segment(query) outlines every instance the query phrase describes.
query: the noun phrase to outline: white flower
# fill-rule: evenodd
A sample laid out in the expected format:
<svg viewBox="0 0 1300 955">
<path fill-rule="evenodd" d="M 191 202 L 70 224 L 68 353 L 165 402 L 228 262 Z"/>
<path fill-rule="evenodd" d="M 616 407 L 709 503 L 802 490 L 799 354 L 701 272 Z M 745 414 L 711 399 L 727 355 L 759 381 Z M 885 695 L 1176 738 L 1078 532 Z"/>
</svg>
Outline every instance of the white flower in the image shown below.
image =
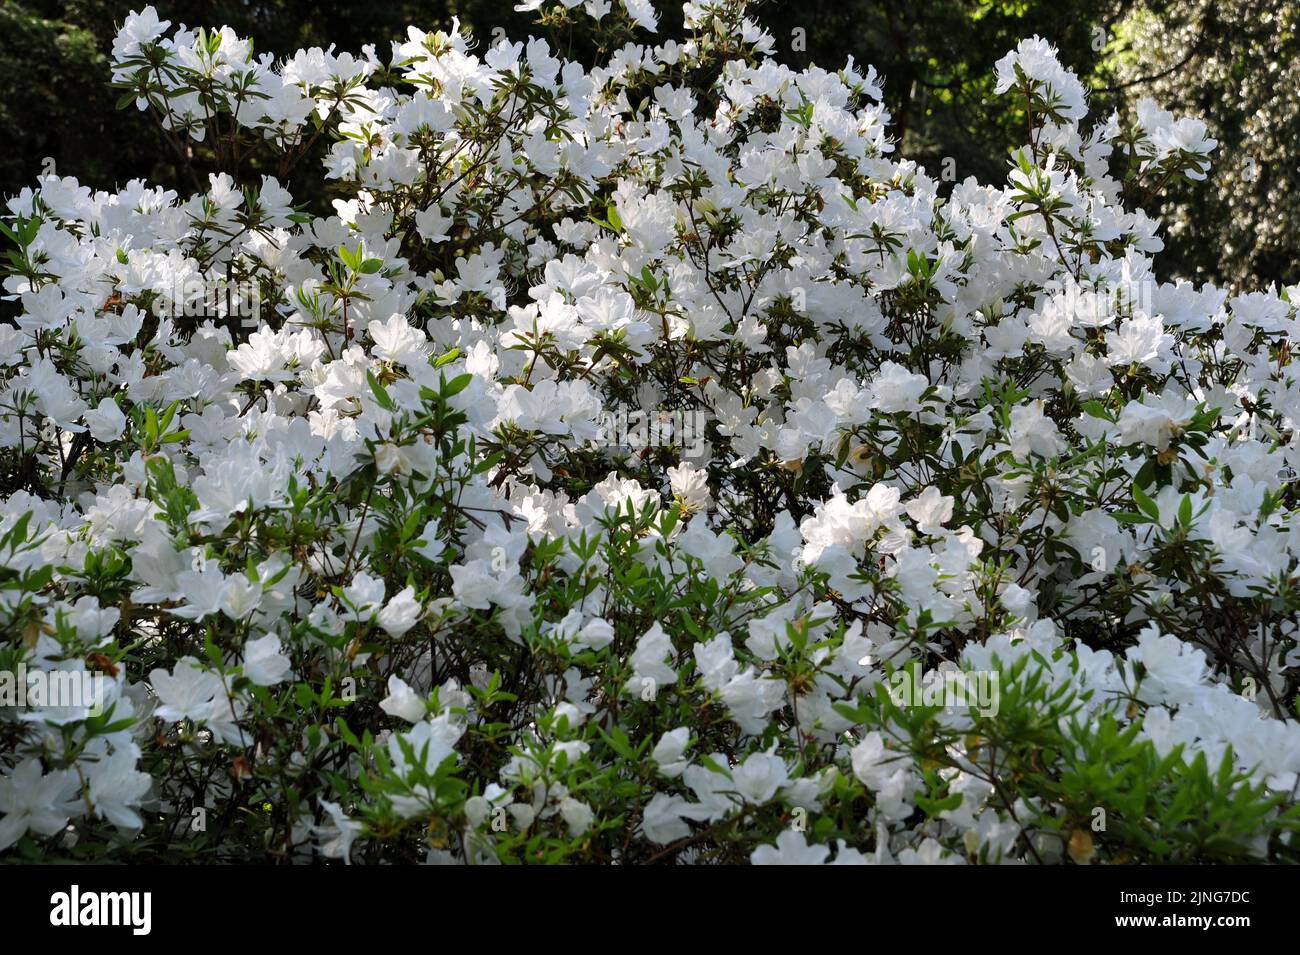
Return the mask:
<svg viewBox="0 0 1300 955">
<path fill-rule="evenodd" d="M 205 719 L 214 697 L 224 693 L 224 687 L 218 675 L 204 669 L 196 659 L 187 656 L 178 660 L 171 673 L 161 669 L 154 669 L 149 675 L 149 682 L 158 698 L 160 705 L 155 712 L 158 717 L 169 722 Z"/>
<path fill-rule="evenodd" d="M 398 676 L 393 675 L 388 678 L 388 694 L 379 704 L 383 712 L 416 724 L 425 718 L 428 708 L 426 699 L 418 694 Z"/>
<path fill-rule="evenodd" d="M 690 762 L 683 756 L 690 740 L 690 727 L 683 726 L 664 733 L 650 754 L 658 766 L 660 774 L 671 779 L 681 775 Z"/>
<path fill-rule="evenodd" d="M 425 526 L 419 537 L 424 543 L 419 546 L 418 552 L 431 562 L 436 562 L 446 548 L 446 544 L 438 537 L 439 525 L 438 520 L 431 520 Z"/>
<path fill-rule="evenodd" d="M 261 329 L 252 333 L 248 340 L 226 356 L 230 366 L 246 380 L 262 380 L 274 382 L 288 381 L 297 376 L 299 369 L 307 368 L 326 351 L 325 345 L 306 331 L 294 332 L 283 330 Z"/>
<path fill-rule="evenodd" d="M 400 637 L 412 628 L 418 620 L 423 609 L 415 594 L 414 587 L 407 586 L 392 598 L 379 613 L 377 619 L 379 626 L 391 636 Z"/>
<path fill-rule="evenodd" d="M 392 442 L 383 442 L 375 448 L 375 462 L 377 470 L 382 474 L 409 474 L 414 467 L 410 457 L 402 447 Z"/>
<path fill-rule="evenodd" d="M 126 418 L 115 401 L 110 398 L 104 398 L 95 409 L 84 413 L 83 418 L 90 433 L 95 440 L 106 443 L 114 441 L 123 435 L 125 430 Z"/>
<path fill-rule="evenodd" d="M 150 788 L 153 779 L 150 775 L 137 769 L 139 753 L 135 747 L 116 749 L 112 754 L 93 763 L 87 773 L 87 798 L 97 814 L 121 829 L 137 830 L 143 827 L 143 821 L 135 810 Z"/>
<path fill-rule="evenodd" d="M 775 795 L 776 791 L 788 782 L 789 778 L 787 767 L 781 758 L 771 753 L 753 753 L 731 772 L 736 789 L 747 802 L 758 805 L 766 803 Z"/>
<path fill-rule="evenodd" d="M 196 569 L 182 571 L 175 576 L 176 592 L 186 601 L 182 607 L 173 608 L 170 612 L 179 617 L 195 620 L 220 612 L 227 598 L 226 579 L 215 561 L 202 560 Z"/>
<path fill-rule="evenodd" d="M 661 687 L 675 683 L 677 679 L 677 672 L 665 661 L 675 653 L 671 639 L 656 621 L 640 638 L 632 655 L 633 676 L 627 681 L 626 687 L 628 692 L 634 695 L 641 695 Z"/>
<path fill-rule="evenodd" d="M 412 365 L 424 361 L 428 352 L 427 340 L 424 333 L 412 327 L 402 315 L 394 314 L 385 322 L 371 321 L 367 329 L 374 343 L 373 353 L 382 360 Z"/>
<path fill-rule="evenodd" d="M 251 615 L 260 605 L 263 595 L 262 584 L 251 580 L 242 572 L 236 572 L 225 579 L 223 587 L 220 606 L 222 613 L 234 620 L 241 620 Z"/>
<path fill-rule="evenodd" d="M 357 620 L 367 620 L 374 615 L 384 601 L 385 593 L 385 586 L 383 581 L 364 572 L 359 572 L 354 577 L 352 582 L 342 590 L 348 619 Z"/>
<path fill-rule="evenodd" d="M 883 736 L 879 731 L 870 731 L 851 751 L 851 762 L 854 775 L 871 789 L 878 790 L 900 764 L 897 756 L 886 749 Z"/>
<path fill-rule="evenodd" d="M 1163 451 L 1168 448 L 1172 439 L 1190 424 L 1196 413 L 1196 403 L 1190 398 L 1169 392 L 1154 397 L 1148 396 L 1141 401 L 1129 402 L 1120 414 L 1117 424 L 1120 442 L 1125 445 L 1139 442 Z"/>
<path fill-rule="evenodd" d="M 572 642 L 574 646 L 598 651 L 609 645 L 613 641 L 615 634 L 614 628 L 602 618 L 595 618 L 584 624 L 574 637 Z"/>
<path fill-rule="evenodd" d="M 567 797 L 559 804 L 559 811 L 567 826 L 571 837 L 579 837 L 589 829 L 594 817 L 592 809 L 586 804 L 571 797 Z"/>
<path fill-rule="evenodd" d="M 1017 69 L 1030 81 L 1052 109 L 1068 120 L 1078 120 L 1086 115 L 1087 109 L 1083 88 L 1075 76 L 1064 69 L 1058 60 L 1056 50 L 1046 41 L 1036 36 L 1021 41 L 1015 50 L 1001 58 L 996 65 L 997 78 L 996 93 L 1005 93 L 1017 83 Z"/>
<path fill-rule="evenodd" d="M 139 12 L 132 11 L 125 19 L 114 39 L 112 52 L 114 60 L 124 59 L 137 53 L 142 45 L 150 43 L 161 37 L 172 23 L 168 20 L 160 20 L 155 9 L 151 4 Z"/>
<path fill-rule="evenodd" d="M 730 635 L 722 632 L 706 644 L 695 643 L 694 653 L 702 682 L 711 691 L 721 690 L 739 671 L 739 666 L 735 659 Z"/>
<path fill-rule="evenodd" d="M 279 637 L 273 634 L 267 634 L 260 638 L 247 641 L 244 648 L 243 673 L 253 683 L 260 686 L 273 686 L 289 678 L 291 671 L 291 661 L 281 653 L 282 644 Z"/>
<path fill-rule="evenodd" d="M 1174 118 L 1171 113 L 1162 109 L 1150 98 L 1141 98 L 1136 105 L 1136 112 L 1139 125 L 1147 140 L 1139 145 L 1140 151 L 1154 163 L 1159 163 L 1171 155 L 1192 154 L 1197 160 L 1185 171 L 1188 178 L 1194 180 L 1203 180 L 1210 164 L 1207 157 L 1217 145 L 1217 141 L 1207 135 L 1207 128 L 1205 122 L 1195 117 Z"/>
<path fill-rule="evenodd" d="M 668 468 L 666 472 L 674 495 L 688 507 L 698 509 L 706 507 L 710 499 L 708 484 L 708 475 L 705 469 L 686 464 Z"/>
<path fill-rule="evenodd" d="M 443 210 L 438 205 L 432 205 L 426 209 L 416 212 L 415 219 L 418 234 L 427 242 L 434 242 L 445 241 L 450 237 L 447 230 L 453 225 L 451 218 L 444 214 Z"/>
<path fill-rule="evenodd" d="M 399 776 L 405 776 L 413 768 L 418 767 L 430 775 L 446 760 L 454 755 L 454 748 L 442 724 L 427 720 L 415 725 L 410 731 L 390 738 L 388 744 L 389 755 Z M 410 748 L 412 758 L 408 760 L 405 749 Z"/>
<path fill-rule="evenodd" d="M 829 847 L 821 845 L 809 845 L 804 834 L 788 829 L 781 832 L 777 837 L 775 847 L 767 845 L 760 846 L 751 853 L 751 863 L 755 865 L 822 865 L 826 863 L 830 853 Z"/>
<path fill-rule="evenodd" d="M 645 838 L 654 844 L 663 845 L 689 836 L 691 831 L 685 820 L 692 817 L 690 807 L 686 800 L 679 796 L 658 792 L 649 801 L 642 812 L 641 831 Z"/>
<path fill-rule="evenodd" d="M 623 4 L 629 15 L 639 26 L 654 33 L 657 29 L 657 18 L 655 10 L 650 0 L 623 0 Z"/>
<path fill-rule="evenodd" d="M 365 829 L 362 824 L 348 818 L 338 804 L 322 799 L 319 804 L 329 814 L 330 825 L 313 827 L 320 842 L 321 853 L 330 858 L 342 858 L 346 864 L 350 864 L 352 846 L 356 838 Z"/>
<path fill-rule="evenodd" d="M 1128 651 L 1127 658 L 1129 662 L 1142 664 L 1143 674 L 1137 686 L 1137 695 L 1143 702 L 1158 704 L 1196 703 L 1203 692 L 1207 670 L 1207 661 L 1203 651 L 1171 635 L 1161 634 L 1156 626 L 1152 625 L 1144 629 L 1138 637 L 1137 645 Z"/>
<path fill-rule="evenodd" d="M 948 852 L 934 839 L 926 837 L 917 850 L 909 847 L 898 853 L 898 862 L 902 865 L 964 865 L 965 861 L 962 857 Z"/>
<path fill-rule="evenodd" d="M 482 560 L 474 560 L 461 565 L 455 565 L 450 568 L 450 574 L 452 578 L 452 593 L 463 606 L 472 609 L 485 610 L 490 609 L 491 603 L 499 588 L 498 582 L 491 572 L 489 562 Z"/>
<path fill-rule="evenodd" d="M 1031 454 L 1049 458 L 1059 455 L 1064 448 L 1064 443 L 1056 424 L 1044 413 L 1044 402 L 1040 399 L 1026 404 L 1017 406 L 1011 410 L 1010 444 L 1012 453 L 1017 459 L 1025 460 Z"/>
<path fill-rule="evenodd" d="M 39 760 L 29 757 L 7 774 L 0 777 L 0 850 L 9 849 L 29 830 L 44 836 L 54 835 L 66 825 L 71 815 L 81 810 L 73 797 L 77 788 L 77 776 L 69 770 L 57 770 L 45 774 Z"/>
<path fill-rule="evenodd" d="M 899 412 L 914 412 L 920 409 L 921 397 L 930 385 L 929 380 L 924 376 L 912 373 L 902 366 L 890 361 L 884 361 L 870 387 L 871 396 L 869 406 L 887 414 Z"/>
<path fill-rule="evenodd" d="M 943 495 L 937 487 L 929 486 L 916 498 L 905 506 L 907 513 L 916 523 L 922 534 L 937 534 L 942 532 L 943 526 L 953 517 L 954 501 L 952 497 Z"/>
<path fill-rule="evenodd" d="M 1173 336 L 1165 332 L 1163 323 L 1157 317 L 1137 316 L 1125 322 L 1109 334 L 1107 342 L 1107 363 L 1113 366 L 1124 366 L 1137 363 L 1159 369 L 1159 360 L 1174 344 Z"/>
</svg>

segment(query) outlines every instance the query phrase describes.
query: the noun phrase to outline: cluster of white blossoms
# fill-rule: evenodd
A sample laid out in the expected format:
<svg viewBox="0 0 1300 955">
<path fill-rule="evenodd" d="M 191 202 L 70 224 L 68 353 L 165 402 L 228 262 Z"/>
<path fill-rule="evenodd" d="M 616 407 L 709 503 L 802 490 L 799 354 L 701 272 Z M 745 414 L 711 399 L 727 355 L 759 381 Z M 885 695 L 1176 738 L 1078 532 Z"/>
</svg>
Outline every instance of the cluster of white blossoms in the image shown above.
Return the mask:
<svg viewBox="0 0 1300 955">
<path fill-rule="evenodd" d="M 787 69 L 739 0 L 685 3 L 686 38 L 649 44 L 650 3 L 562 3 L 540 11 L 621 39 L 601 65 L 584 67 L 539 38 L 476 49 L 464 31 L 409 33 L 389 51 L 260 53 L 230 31 L 174 28 L 150 7 L 127 18 L 114 46 L 113 76 L 126 100 L 155 113 L 180 160 L 207 157 L 193 196 L 134 182 L 112 194 L 49 175 L 6 203 L 4 293 L 14 317 L 0 328 L 0 671 L 63 670 L 104 677 L 102 698 L 49 707 L 0 706 L 0 851 L 28 857 L 400 861 L 878 863 L 1280 858 L 1294 852 L 1300 761 L 1298 613 L 1300 390 L 1288 346 L 1298 320 L 1288 292 L 1231 293 L 1153 277 L 1159 224 L 1126 202 L 1173 177 L 1203 178 L 1214 141 L 1152 104 L 1086 127 L 1086 92 L 1043 39 L 1027 40 L 998 64 L 998 92 L 1022 98 L 1031 123 L 1003 184 L 959 183 L 946 197 L 916 164 L 896 157 L 874 69 Z M 942 679 L 941 665 L 1000 674 L 998 706 L 901 705 L 886 688 L 908 666 Z M 706 422 L 702 457 L 670 438 L 634 450 L 605 440 L 600 421 L 611 406 Z M 322 157 L 333 213 L 297 206 L 286 185 Z M 195 293 L 239 287 L 251 318 L 213 296 Z"/>
</svg>

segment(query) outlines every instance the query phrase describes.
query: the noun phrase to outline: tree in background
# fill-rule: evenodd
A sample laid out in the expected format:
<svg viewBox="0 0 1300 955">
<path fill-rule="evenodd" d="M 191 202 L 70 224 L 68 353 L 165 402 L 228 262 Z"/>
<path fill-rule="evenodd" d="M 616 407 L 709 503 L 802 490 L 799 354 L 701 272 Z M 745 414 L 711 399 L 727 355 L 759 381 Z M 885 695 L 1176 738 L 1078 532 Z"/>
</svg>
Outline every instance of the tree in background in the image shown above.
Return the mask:
<svg viewBox="0 0 1300 955">
<path fill-rule="evenodd" d="M 1150 97 L 1166 108 L 1203 117 L 1219 144 L 1209 181 L 1174 186 L 1159 213 L 1166 223 L 1164 268 L 1172 273 L 1238 285 L 1295 282 L 1300 276 L 1296 263 L 1300 250 L 1300 104 L 1295 91 L 1300 87 L 1300 10 L 1289 0 L 1147 0 L 1118 27 L 1121 49 L 1115 65 L 1127 100 Z"/>
<path fill-rule="evenodd" d="M 0 189 L 6 196 L 16 192 L 36 174 L 53 172 L 80 177 L 89 184 L 106 187 L 120 180 L 168 172 L 155 168 L 153 144 L 158 140 L 142 117 L 114 115 L 115 93 L 104 83 L 109 71 L 107 53 L 113 17 L 88 16 L 84 5 L 25 1 L 0 4 L 0 82 L 5 92 L 0 98 L 0 129 L 7 147 L 0 155 Z"/>
<path fill-rule="evenodd" d="M 1086 79 L 1094 79 L 1105 66 L 1104 59 L 1115 26 L 1133 4 L 1131 0 L 941 0 L 919 4 L 900 4 L 891 0 L 809 0 L 799 3 L 769 2 L 759 8 L 763 22 L 776 36 L 780 58 L 796 66 L 818 65 L 834 69 L 851 54 L 858 64 L 872 64 L 884 78 L 884 92 L 902 152 L 947 182 L 974 174 L 983 181 L 1003 177 L 1009 152 L 1026 140 L 1026 118 L 1022 110 L 994 94 L 996 59 L 1022 37 L 1038 35 L 1054 43 L 1062 62 Z"/>
</svg>

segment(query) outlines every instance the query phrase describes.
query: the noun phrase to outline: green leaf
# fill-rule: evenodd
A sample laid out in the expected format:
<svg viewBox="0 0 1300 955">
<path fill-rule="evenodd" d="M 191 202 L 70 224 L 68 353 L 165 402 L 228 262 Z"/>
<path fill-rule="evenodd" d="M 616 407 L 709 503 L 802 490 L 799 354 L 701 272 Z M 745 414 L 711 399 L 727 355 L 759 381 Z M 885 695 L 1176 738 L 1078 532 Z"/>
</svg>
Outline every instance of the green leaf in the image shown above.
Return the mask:
<svg viewBox="0 0 1300 955">
<path fill-rule="evenodd" d="M 440 393 L 442 397 L 446 398 L 454 396 L 464 390 L 470 383 L 473 376 L 469 373 L 464 373 L 444 383 L 440 386 Z"/>
<path fill-rule="evenodd" d="M 1140 511 L 1157 524 L 1160 519 L 1160 512 L 1158 506 L 1136 482 L 1132 487 L 1132 495 L 1135 503 L 1138 507 Z"/>
<path fill-rule="evenodd" d="M 371 389 L 375 396 L 377 401 L 382 408 L 389 411 L 394 411 L 396 407 L 385 387 L 371 371 L 367 370 L 367 380 Z"/>
</svg>

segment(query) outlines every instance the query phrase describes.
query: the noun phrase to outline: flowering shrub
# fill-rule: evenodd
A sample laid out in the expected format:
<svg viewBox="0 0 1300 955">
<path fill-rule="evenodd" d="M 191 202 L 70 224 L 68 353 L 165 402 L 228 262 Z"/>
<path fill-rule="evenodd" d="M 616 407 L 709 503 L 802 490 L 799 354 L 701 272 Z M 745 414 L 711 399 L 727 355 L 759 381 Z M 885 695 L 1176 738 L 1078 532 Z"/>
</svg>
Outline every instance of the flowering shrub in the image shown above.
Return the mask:
<svg viewBox="0 0 1300 955">
<path fill-rule="evenodd" d="M 127 18 L 114 46 L 114 81 L 184 158 L 201 143 L 221 166 L 189 198 L 136 181 L 112 195 L 51 176 L 7 203 L 5 292 L 18 308 L 1 330 L 0 668 L 28 698 L 0 709 L 0 847 L 10 857 L 141 861 L 562 862 L 1113 862 L 1287 860 L 1298 855 L 1297 586 L 1295 310 L 1288 297 L 1154 282 L 1157 224 L 1136 207 L 1170 181 L 1203 177 L 1214 145 L 1199 123 L 1150 105 L 1088 126 L 1086 91 L 1042 39 L 1026 40 L 998 64 L 998 91 L 1023 103 L 1027 137 L 1001 186 L 964 181 L 948 196 L 893 148 L 873 69 L 789 71 L 737 0 L 685 4 L 686 38 L 645 45 L 657 22 L 648 1 L 537 6 L 544 26 L 595 30 L 609 61 L 586 69 L 537 39 L 482 50 L 463 32 L 409 33 L 387 56 L 306 50 L 279 61 L 229 32 L 173 28 L 150 7 Z M 297 207 L 282 182 L 322 142 L 335 200 L 324 218 Z"/>
</svg>

